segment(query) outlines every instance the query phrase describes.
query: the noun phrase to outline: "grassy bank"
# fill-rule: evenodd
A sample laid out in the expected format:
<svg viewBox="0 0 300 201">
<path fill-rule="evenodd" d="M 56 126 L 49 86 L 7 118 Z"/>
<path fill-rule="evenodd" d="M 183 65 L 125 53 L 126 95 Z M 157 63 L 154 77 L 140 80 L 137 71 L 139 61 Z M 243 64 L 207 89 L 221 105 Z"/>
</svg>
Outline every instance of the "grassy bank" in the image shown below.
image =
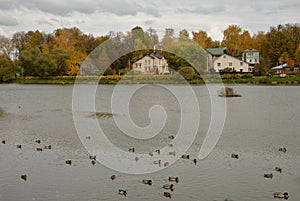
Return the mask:
<svg viewBox="0 0 300 201">
<path fill-rule="evenodd" d="M 124 84 L 183 84 L 187 82 L 185 80 L 175 75 L 131 75 L 121 76 L 115 75 L 113 76 L 101 76 L 99 80 L 99 76 L 62 76 L 50 77 L 46 79 L 42 79 L 38 77 L 26 76 L 28 77 L 19 77 L 13 81 L 13 83 L 28 84 L 74 84 L 76 79 L 76 83 L 89 84 L 93 84 L 97 82 L 100 84 L 115 84 L 119 83 Z M 208 83 L 222 83 L 220 82 L 231 84 L 254 84 L 283 85 L 300 85 L 300 76 L 289 76 L 282 78 L 278 76 L 268 77 L 264 76 L 256 77 L 238 77 L 233 75 L 230 77 L 224 77 L 208 75 L 205 75 L 203 79 L 201 77 L 197 77 L 188 81 L 188 83 L 195 85 L 203 84 Z"/>
</svg>

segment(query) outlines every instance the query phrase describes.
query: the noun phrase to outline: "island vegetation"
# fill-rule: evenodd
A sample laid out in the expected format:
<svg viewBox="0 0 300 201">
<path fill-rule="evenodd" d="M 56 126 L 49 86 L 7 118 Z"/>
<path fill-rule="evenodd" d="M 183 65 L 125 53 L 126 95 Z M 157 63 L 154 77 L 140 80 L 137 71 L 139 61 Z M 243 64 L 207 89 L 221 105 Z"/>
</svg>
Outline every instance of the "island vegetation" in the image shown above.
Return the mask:
<svg viewBox="0 0 300 201">
<path fill-rule="evenodd" d="M 174 33 L 174 29 L 167 28 L 163 37 L 160 41 L 157 31 L 151 28 L 145 31 L 140 27 L 135 27 L 127 33 L 110 31 L 107 35 L 99 36 L 84 33 L 76 27 L 57 29 L 51 33 L 40 32 L 39 30 L 26 32 L 22 31 L 14 33 L 11 37 L 0 35 L 0 83 L 7 82 L 45 84 L 73 84 L 76 78 L 86 83 L 93 82 L 97 79 L 100 84 L 117 84 L 121 79 L 123 83 L 182 83 L 185 81 L 178 78 L 178 73 L 190 83 L 194 84 L 213 83 L 222 81 L 226 83 L 279 84 L 296 84 L 300 83 L 300 71 L 294 71 L 283 78 L 276 76 L 271 68 L 280 64 L 286 63 L 292 69 L 299 66 L 300 60 L 300 24 L 284 24 L 286 25 L 271 26 L 268 32 L 260 31 L 252 35 L 246 30 L 237 25 L 229 25 L 227 29 L 223 31 L 223 41 L 214 40 L 203 30 L 190 32 L 185 29 L 181 30 L 178 35 Z M 174 43 L 179 45 L 183 44 L 187 40 L 197 42 L 203 48 L 211 48 L 226 47 L 227 54 L 237 57 L 241 57 L 242 51 L 249 48 L 260 50 L 260 64 L 256 66 L 253 73 L 242 74 L 234 71 L 225 71 L 217 75 L 213 72 L 203 67 L 197 70 L 190 65 L 190 63 L 172 53 L 160 50 L 163 49 L 172 49 Z M 93 74 L 77 76 L 81 64 L 95 48 L 109 39 L 114 40 L 114 44 L 121 48 L 126 48 L 130 44 L 137 46 L 142 50 L 129 53 L 115 60 L 101 75 Z M 169 67 L 174 72 L 169 75 L 149 75 L 130 72 L 130 65 L 143 54 L 153 51 L 153 49 L 143 49 L 143 43 L 147 43 L 149 46 L 156 47 L 156 51 L 165 56 L 168 61 Z M 107 50 L 105 54 L 100 56 L 104 60 L 108 60 L 115 56 L 115 52 Z M 138 35 L 132 33 L 138 30 Z M 183 51 L 183 49 L 173 51 Z"/>
</svg>

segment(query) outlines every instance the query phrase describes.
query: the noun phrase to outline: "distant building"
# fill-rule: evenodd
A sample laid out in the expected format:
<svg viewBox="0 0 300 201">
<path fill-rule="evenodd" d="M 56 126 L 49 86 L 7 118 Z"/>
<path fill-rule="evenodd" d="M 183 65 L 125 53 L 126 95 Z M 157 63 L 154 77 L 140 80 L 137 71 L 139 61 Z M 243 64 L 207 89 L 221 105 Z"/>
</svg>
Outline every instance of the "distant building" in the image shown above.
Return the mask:
<svg viewBox="0 0 300 201">
<path fill-rule="evenodd" d="M 234 71 L 239 72 L 237 73 L 253 72 L 253 67 L 251 67 L 248 63 L 231 56 L 227 55 L 228 54 L 223 54 L 223 55 L 217 58 L 213 63 L 213 68 L 215 71 L 216 72 L 220 72 L 225 69 L 228 68 L 232 69 Z"/>
<path fill-rule="evenodd" d="M 249 63 L 250 66 L 255 66 L 259 64 L 259 59 L 260 55 L 259 51 L 251 48 L 247 49 L 242 52 L 242 60 L 248 63 Z"/>
<path fill-rule="evenodd" d="M 155 52 L 154 53 L 146 54 L 141 55 L 138 59 L 138 60 L 133 63 L 132 68 L 133 71 L 139 71 L 144 74 L 162 74 L 162 75 L 166 74 L 170 74 L 170 72 L 168 68 L 168 64 L 166 58 L 162 55 L 159 54 Z"/>
<path fill-rule="evenodd" d="M 226 53 L 226 48 L 206 48 L 206 50 L 208 54 L 207 68 L 207 72 L 209 69 L 213 69 L 214 63 L 214 61 L 224 54 Z"/>
</svg>

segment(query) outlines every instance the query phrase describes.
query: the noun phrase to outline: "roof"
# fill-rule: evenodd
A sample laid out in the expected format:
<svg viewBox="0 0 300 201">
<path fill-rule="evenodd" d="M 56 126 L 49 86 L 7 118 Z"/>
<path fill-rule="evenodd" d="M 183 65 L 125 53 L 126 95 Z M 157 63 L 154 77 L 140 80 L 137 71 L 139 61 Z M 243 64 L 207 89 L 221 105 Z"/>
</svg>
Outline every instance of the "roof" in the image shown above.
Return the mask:
<svg viewBox="0 0 300 201">
<path fill-rule="evenodd" d="M 255 49 L 250 48 L 243 51 L 244 52 L 259 52 L 259 51 Z"/>
<path fill-rule="evenodd" d="M 286 63 L 275 67 L 272 67 L 272 69 L 277 70 L 277 69 L 281 69 L 287 67 L 288 67 Z"/>
<path fill-rule="evenodd" d="M 212 55 L 215 56 L 219 56 L 223 55 L 226 49 L 227 48 L 206 48 L 206 51 Z"/>
<path fill-rule="evenodd" d="M 151 57 L 152 59 L 156 58 L 160 59 L 164 58 L 164 56 L 155 52 L 153 53 L 146 53 L 140 56 L 137 60 L 137 61 L 147 56 Z"/>
</svg>

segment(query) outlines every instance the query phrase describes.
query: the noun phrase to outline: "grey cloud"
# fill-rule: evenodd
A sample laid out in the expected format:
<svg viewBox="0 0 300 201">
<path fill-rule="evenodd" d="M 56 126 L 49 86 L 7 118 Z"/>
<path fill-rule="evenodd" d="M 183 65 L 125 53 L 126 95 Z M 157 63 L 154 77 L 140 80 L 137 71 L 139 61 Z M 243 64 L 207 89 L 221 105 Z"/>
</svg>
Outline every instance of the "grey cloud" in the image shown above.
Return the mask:
<svg viewBox="0 0 300 201">
<path fill-rule="evenodd" d="M 14 18 L 9 16 L 2 13 L 0 13 L 0 25 L 7 26 L 14 26 L 18 25 L 18 21 Z"/>
<path fill-rule="evenodd" d="M 186 8 L 179 8 L 176 10 L 180 13 L 190 13 L 194 14 L 205 15 L 217 13 L 221 13 L 221 12 L 225 11 L 225 7 L 223 6 L 209 6 L 205 7 L 201 6 L 194 6 L 196 7 Z"/>
</svg>

